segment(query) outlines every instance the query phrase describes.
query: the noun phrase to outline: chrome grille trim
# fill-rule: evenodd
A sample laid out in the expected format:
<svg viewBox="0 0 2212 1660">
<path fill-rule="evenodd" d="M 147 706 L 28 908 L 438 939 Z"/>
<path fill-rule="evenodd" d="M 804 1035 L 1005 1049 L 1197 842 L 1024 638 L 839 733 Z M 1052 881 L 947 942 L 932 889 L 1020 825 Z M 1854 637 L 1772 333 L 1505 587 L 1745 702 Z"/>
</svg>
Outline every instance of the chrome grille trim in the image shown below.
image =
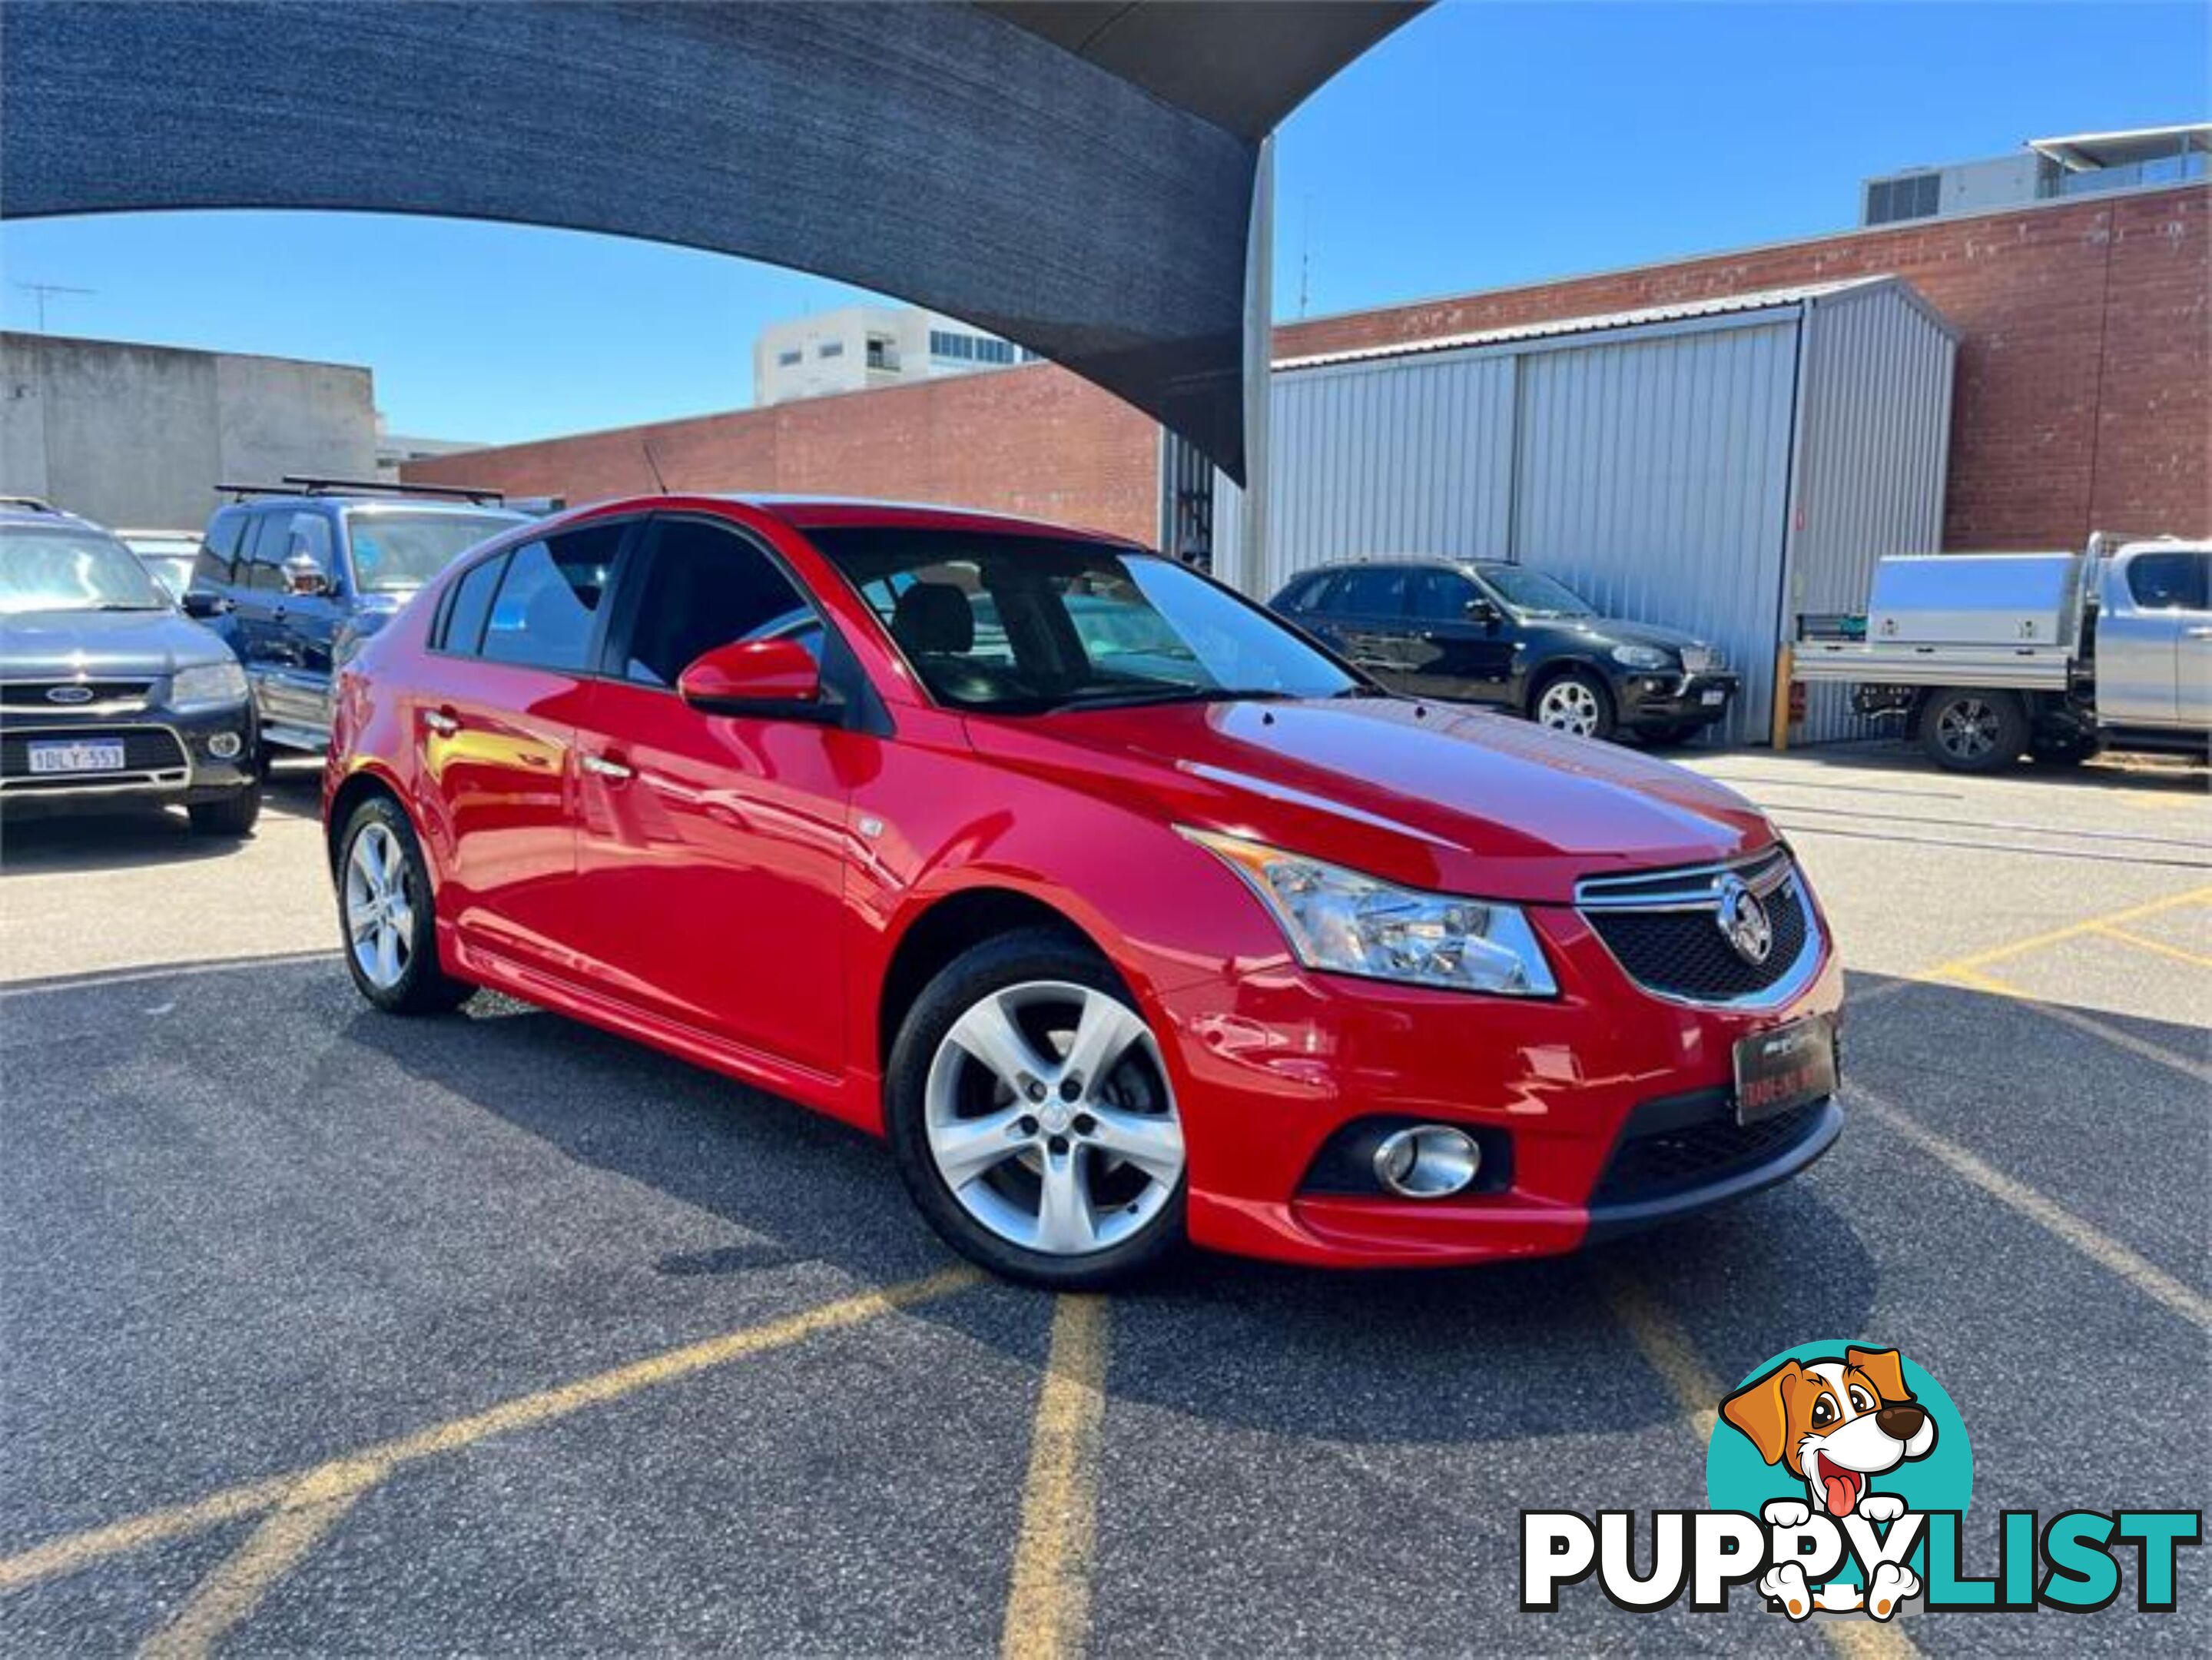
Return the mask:
<svg viewBox="0 0 2212 1660">
<path fill-rule="evenodd" d="M 1826 940 L 1810 895 L 1786 848 L 1778 845 L 1749 856 L 1716 864 L 1662 871 L 1587 878 L 1577 883 L 1575 904 L 1625 977 L 1656 1000 L 1686 1006 L 1755 1012 L 1785 1006 L 1811 985 L 1824 961 Z M 1765 903 L 1787 896 L 1802 912 L 1803 936 L 1796 954 L 1768 985 L 1735 997 L 1698 997 L 1656 984 L 1632 970 L 1605 934 L 1604 920 L 1623 915 L 1704 913 L 1712 915 L 1717 933 L 1721 879 L 1733 875 Z"/>
<path fill-rule="evenodd" d="M 61 720 L 106 717 L 141 711 L 148 708 L 155 681 L 140 676 L 89 676 L 78 678 L 0 680 L 0 707 L 19 717 L 27 715 Z M 49 691 L 64 687 L 80 687 L 94 691 L 94 697 L 83 702 L 55 702 L 46 696 Z"/>
</svg>

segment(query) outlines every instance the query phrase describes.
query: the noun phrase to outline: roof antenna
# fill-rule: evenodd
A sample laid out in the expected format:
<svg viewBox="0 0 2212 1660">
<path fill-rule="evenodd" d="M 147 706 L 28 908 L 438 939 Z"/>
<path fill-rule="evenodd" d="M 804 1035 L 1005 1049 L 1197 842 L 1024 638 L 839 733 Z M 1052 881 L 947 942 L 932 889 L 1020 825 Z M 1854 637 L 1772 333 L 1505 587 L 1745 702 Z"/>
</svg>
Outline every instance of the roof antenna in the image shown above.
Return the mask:
<svg viewBox="0 0 2212 1660">
<path fill-rule="evenodd" d="M 1304 320 L 1308 314 L 1310 264 L 1311 194 L 1308 192 L 1304 198 L 1301 217 L 1301 240 L 1297 314 L 1300 320 Z"/>
<path fill-rule="evenodd" d="M 650 440 L 641 436 L 640 440 L 641 450 L 654 478 L 658 491 L 664 495 L 670 493 L 653 450 Z"/>
</svg>

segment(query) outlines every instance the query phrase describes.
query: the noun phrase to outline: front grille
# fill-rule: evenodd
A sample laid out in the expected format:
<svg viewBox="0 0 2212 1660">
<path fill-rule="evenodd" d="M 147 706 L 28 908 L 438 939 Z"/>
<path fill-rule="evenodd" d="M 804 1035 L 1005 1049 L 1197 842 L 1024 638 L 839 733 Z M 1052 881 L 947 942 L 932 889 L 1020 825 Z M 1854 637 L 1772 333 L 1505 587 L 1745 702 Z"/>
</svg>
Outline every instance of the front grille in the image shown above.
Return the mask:
<svg viewBox="0 0 2212 1660">
<path fill-rule="evenodd" d="M 1820 936 L 1801 878 L 1786 852 L 1777 848 L 1730 866 L 1590 879 L 1579 885 L 1577 900 L 1587 921 L 1630 978 L 1645 989 L 1668 998 L 1699 1004 L 1740 1005 L 1792 995 L 1817 959 Z M 1737 882 L 1749 889 L 1763 906 L 1772 938 L 1765 960 L 1753 962 L 1740 952 L 1722 926 L 1720 909 L 1724 892 Z"/>
<path fill-rule="evenodd" d="M 1697 1099 L 1702 1115 L 1682 1121 L 1686 1101 L 1654 1102 L 1632 1118 L 1589 1201 L 1593 1208 L 1656 1201 L 1717 1183 L 1776 1158 L 1814 1132 L 1827 1103 L 1817 1100 L 1742 1126 L 1735 1121 L 1732 1096 L 1721 1090 Z M 1656 1127 L 1639 1128 L 1638 1118 Z"/>
<path fill-rule="evenodd" d="M 175 733 L 165 727 L 88 726 L 82 728 L 11 729 L 0 733 L 0 777 L 14 787 L 27 788 L 63 788 L 133 781 L 149 775 L 185 772 L 186 757 Z M 28 755 L 33 742 L 79 741 L 122 740 L 125 766 L 118 771 L 71 774 L 33 774 Z"/>
<path fill-rule="evenodd" d="M 0 682 L 0 708 L 37 713 L 61 719 L 85 714 L 112 713 L 123 708 L 143 707 L 153 684 L 143 677 L 132 678 L 47 679 Z M 58 702 L 48 694 L 64 688 L 89 695 Z"/>
</svg>

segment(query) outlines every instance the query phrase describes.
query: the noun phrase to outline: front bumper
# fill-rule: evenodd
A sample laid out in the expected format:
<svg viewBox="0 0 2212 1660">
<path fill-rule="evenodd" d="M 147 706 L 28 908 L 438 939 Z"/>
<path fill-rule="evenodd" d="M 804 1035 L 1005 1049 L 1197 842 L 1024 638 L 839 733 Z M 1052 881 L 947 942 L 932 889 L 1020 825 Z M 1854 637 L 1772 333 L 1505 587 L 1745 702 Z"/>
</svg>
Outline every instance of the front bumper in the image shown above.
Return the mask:
<svg viewBox="0 0 2212 1660">
<path fill-rule="evenodd" d="M 1340 1267 L 1443 1265 L 1565 1253 L 1605 1236 L 1687 1213 L 1782 1179 L 1815 1158 L 1834 1141 L 1842 1115 L 1831 1101 L 1788 1116 L 1789 1122 L 1736 1131 L 1733 1110 L 1734 1049 L 1739 1038 L 1808 1016 L 1840 1012 L 1843 976 L 1822 925 L 1817 969 L 1799 993 L 1778 1006 L 1740 1011 L 1663 1000 L 1634 984 L 1577 911 L 1532 907 L 1561 989 L 1552 1000 L 1516 1000 L 1431 991 L 1310 972 L 1290 962 L 1162 994 L 1188 1157 L 1188 1230 L 1196 1243 L 1240 1254 Z M 1450 1123 L 1476 1133 L 1503 1183 L 1443 1200 L 1416 1201 L 1346 1191 L 1326 1177 L 1338 1135 L 1376 1118 Z"/>
<path fill-rule="evenodd" d="M 1735 673 L 1719 672 L 1674 675 L 1650 675 L 1632 672 L 1623 675 L 1613 687 L 1619 724 L 1635 728 L 1710 724 L 1724 719 L 1738 691 L 1740 680 Z M 1708 702 L 1710 694 L 1719 694 L 1719 702 Z"/>
<path fill-rule="evenodd" d="M 250 700 L 228 707 L 180 713 L 159 707 L 70 720 L 12 711 L 0 725 L 0 806 L 11 814 L 85 811 L 143 805 L 186 806 L 217 800 L 256 783 L 257 722 Z M 31 745 L 46 742 L 115 739 L 125 745 L 125 767 L 116 772 L 46 775 L 32 774 L 28 759 Z M 214 753 L 218 739 L 236 740 L 236 753 L 225 758 Z"/>
</svg>

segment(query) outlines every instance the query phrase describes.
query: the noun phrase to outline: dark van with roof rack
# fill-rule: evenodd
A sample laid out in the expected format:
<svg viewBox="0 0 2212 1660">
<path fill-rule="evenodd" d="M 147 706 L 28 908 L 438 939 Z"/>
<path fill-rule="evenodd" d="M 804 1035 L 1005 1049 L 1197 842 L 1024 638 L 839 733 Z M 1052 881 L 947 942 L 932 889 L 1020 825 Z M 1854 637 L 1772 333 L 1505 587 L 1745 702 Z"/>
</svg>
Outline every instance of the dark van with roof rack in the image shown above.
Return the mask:
<svg viewBox="0 0 2212 1660">
<path fill-rule="evenodd" d="M 264 745 L 320 754 L 329 738 L 333 668 L 392 617 L 412 594 L 466 549 L 526 520 L 494 490 L 409 485 L 287 475 L 279 485 L 220 485 L 235 499 L 213 514 L 183 603 L 188 614 L 206 620 L 232 645 L 252 684 Z"/>
</svg>

